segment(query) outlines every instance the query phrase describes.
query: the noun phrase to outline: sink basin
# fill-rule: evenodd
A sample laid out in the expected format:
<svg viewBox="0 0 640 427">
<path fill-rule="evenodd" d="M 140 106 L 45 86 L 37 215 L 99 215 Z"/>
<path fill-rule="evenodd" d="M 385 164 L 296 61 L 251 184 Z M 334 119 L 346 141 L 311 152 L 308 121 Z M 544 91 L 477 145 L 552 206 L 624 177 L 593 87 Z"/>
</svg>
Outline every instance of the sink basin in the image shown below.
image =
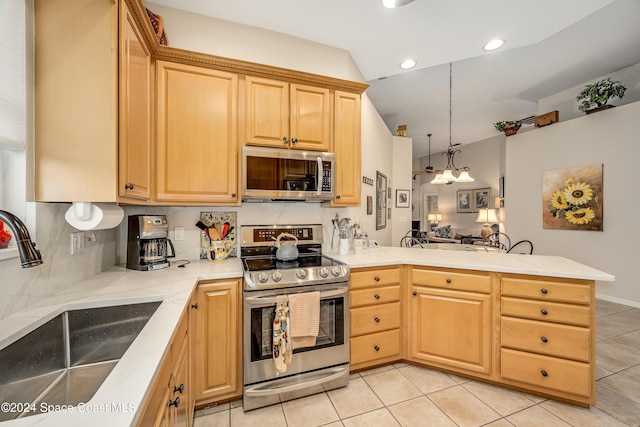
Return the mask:
<svg viewBox="0 0 640 427">
<path fill-rule="evenodd" d="M 31 404 L 29 410 L 21 413 L 6 411 L 0 412 L 0 421 L 23 417 L 41 412 L 41 405 L 76 405 L 90 400 L 159 306 L 161 301 L 64 311 L 62 313 L 0 350 L 0 398 L 0 402 Z"/>
</svg>

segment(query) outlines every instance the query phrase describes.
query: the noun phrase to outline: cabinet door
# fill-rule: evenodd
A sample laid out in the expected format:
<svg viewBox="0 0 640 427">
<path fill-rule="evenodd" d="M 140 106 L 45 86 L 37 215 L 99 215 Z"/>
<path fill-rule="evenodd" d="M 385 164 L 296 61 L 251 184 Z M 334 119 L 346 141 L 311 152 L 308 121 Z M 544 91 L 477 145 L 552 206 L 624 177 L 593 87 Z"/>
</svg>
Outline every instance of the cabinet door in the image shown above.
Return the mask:
<svg viewBox="0 0 640 427">
<path fill-rule="evenodd" d="M 290 136 L 289 131 L 289 84 L 284 82 L 247 76 L 245 80 L 246 106 L 245 124 L 246 128 L 246 144 L 266 146 L 278 148 L 288 148 Z"/>
<path fill-rule="evenodd" d="M 220 281 L 199 285 L 196 291 L 197 308 L 193 317 L 195 333 L 193 337 L 193 381 L 196 405 L 237 397 L 242 394 L 241 356 L 241 321 L 240 296 L 241 288 L 240 279 Z"/>
<path fill-rule="evenodd" d="M 118 164 L 118 196 L 122 197 L 146 200 L 150 198 L 151 125 L 151 57 L 150 52 L 143 39 L 125 2 L 122 2 L 122 6 L 120 24 L 121 28 L 120 43 L 120 96 Z"/>
<path fill-rule="evenodd" d="M 189 373 L 189 341 L 186 335 L 182 340 L 178 339 L 179 343 L 174 350 L 177 352 L 174 368 L 174 380 L 171 386 L 172 399 L 174 400 L 179 397 L 179 401 L 174 407 L 174 425 L 180 427 L 187 427 L 192 425 L 191 421 L 193 409 L 191 403 Z"/>
<path fill-rule="evenodd" d="M 296 149 L 304 150 L 329 151 L 331 138 L 330 131 L 331 120 L 330 113 L 330 94 L 328 89 L 296 84 L 291 84 L 290 91 L 290 103 L 291 107 L 290 120 L 290 147 Z"/>
<path fill-rule="evenodd" d="M 491 329 L 491 296 L 487 294 L 413 286 L 409 307 L 409 356 L 413 361 L 480 374 L 490 374 Z"/>
<path fill-rule="evenodd" d="M 157 194 L 156 201 L 201 204 L 238 205 L 240 200 L 237 196 L 238 176 L 237 123 L 237 101 L 238 79 L 236 74 L 209 69 L 161 61 L 157 61 L 158 101 Z"/>
<path fill-rule="evenodd" d="M 331 203 L 335 206 L 359 206 L 361 195 L 361 106 L 360 95 L 340 91 L 336 91 L 334 97 L 335 120 L 334 149 L 336 161 L 335 181 L 335 198 Z"/>
</svg>

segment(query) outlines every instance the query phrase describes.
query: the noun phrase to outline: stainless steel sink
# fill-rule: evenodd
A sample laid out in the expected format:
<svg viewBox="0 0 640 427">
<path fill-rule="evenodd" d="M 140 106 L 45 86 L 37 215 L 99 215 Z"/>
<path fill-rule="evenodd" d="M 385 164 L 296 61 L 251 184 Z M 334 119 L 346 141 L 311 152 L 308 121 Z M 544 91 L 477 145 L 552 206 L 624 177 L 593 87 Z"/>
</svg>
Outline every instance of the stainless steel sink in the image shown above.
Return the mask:
<svg viewBox="0 0 640 427">
<path fill-rule="evenodd" d="M 0 401 L 23 405 L 29 402 L 31 410 L 20 413 L 8 411 L 0 411 L 0 421 L 32 415 L 41 411 L 41 405 L 76 405 L 90 400 L 162 302 L 157 301 L 142 303 L 65 311 L 36 329 L 0 350 Z"/>
</svg>

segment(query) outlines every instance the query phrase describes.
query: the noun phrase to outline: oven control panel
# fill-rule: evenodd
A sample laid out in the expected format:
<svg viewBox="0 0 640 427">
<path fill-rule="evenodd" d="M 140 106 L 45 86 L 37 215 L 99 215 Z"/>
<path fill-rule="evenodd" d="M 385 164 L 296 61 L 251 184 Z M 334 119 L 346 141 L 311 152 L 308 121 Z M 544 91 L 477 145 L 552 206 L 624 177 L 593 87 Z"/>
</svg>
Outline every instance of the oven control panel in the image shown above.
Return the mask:
<svg viewBox="0 0 640 427">
<path fill-rule="evenodd" d="M 273 245 L 281 233 L 288 233 L 294 235 L 298 240 L 298 244 L 322 244 L 323 234 L 323 228 L 321 224 L 302 224 L 298 225 L 246 225 L 241 227 L 242 245 L 244 247 Z"/>
<path fill-rule="evenodd" d="M 309 241 L 314 240 L 313 231 L 312 227 L 300 227 L 302 228 L 281 229 L 277 228 L 271 229 L 254 229 L 254 242 L 270 242 L 277 239 L 278 236 L 282 233 L 289 233 L 293 235 L 300 241 Z"/>
</svg>

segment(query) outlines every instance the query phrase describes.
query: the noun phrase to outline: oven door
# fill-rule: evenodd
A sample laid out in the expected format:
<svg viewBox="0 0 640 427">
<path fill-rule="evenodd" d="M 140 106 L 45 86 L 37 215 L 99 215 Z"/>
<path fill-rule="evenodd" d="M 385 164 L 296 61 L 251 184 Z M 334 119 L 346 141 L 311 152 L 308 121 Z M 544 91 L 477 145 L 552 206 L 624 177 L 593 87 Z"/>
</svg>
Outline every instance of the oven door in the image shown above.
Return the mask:
<svg viewBox="0 0 640 427">
<path fill-rule="evenodd" d="M 349 302 L 348 283 L 316 285 L 261 291 L 244 292 L 243 335 L 243 362 L 244 386 L 277 378 L 281 378 L 306 372 L 349 363 Z M 288 294 L 320 291 L 320 327 L 315 346 L 294 349 L 291 363 L 287 365 L 287 372 L 279 374 L 276 372 L 272 352 L 272 327 L 276 305 L 276 295 Z"/>
</svg>

